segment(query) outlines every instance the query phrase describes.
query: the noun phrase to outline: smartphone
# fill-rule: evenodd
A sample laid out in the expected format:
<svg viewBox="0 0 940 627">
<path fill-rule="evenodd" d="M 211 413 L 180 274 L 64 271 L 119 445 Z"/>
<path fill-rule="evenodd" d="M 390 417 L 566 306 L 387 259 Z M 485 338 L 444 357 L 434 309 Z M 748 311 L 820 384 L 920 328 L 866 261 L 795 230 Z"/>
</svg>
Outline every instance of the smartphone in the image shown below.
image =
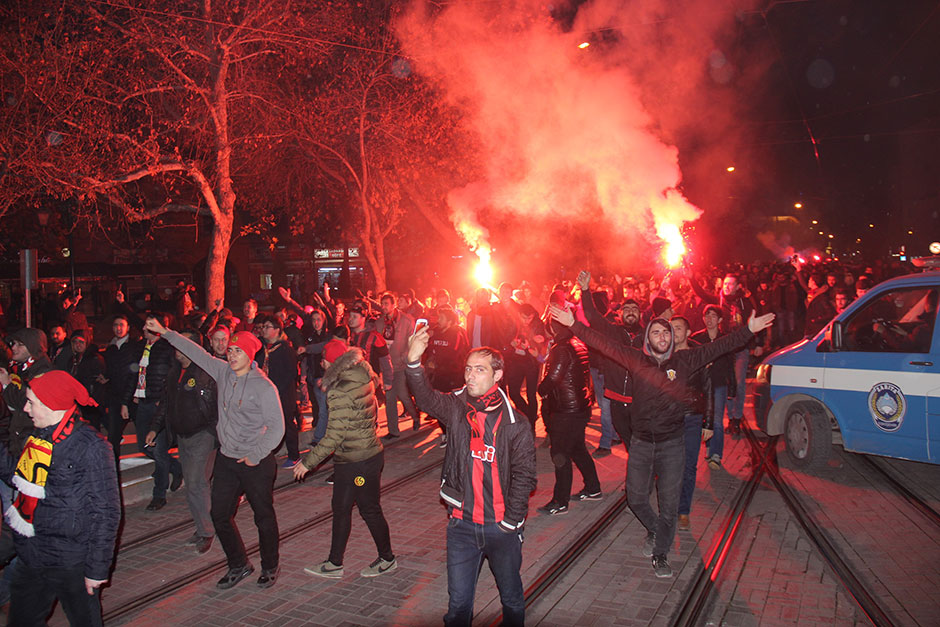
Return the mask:
<svg viewBox="0 0 940 627">
<path fill-rule="evenodd" d="M 424 318 L 418 318 L 416 321 L 413 333 L 417 333 L 421 329 L 428 327 L 428 320 Z"/>
</svg>

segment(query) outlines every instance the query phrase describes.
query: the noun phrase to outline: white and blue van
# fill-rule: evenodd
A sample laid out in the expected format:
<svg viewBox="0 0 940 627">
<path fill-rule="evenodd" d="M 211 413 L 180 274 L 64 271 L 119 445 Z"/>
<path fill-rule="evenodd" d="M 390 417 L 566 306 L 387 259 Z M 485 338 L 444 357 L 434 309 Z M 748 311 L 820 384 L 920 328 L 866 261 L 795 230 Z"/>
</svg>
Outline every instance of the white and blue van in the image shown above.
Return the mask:
<svg viewBox="0 0 940 627">
<path fill-rule="evenodd" d="M 826 465 L 833 442 L 841 441 L 845 450 L 940 464 L 940 331 L 936 326 L 938 296 L 940 292 L 940 271 L 931 271 L 884 281 L 856 300 L 815 336 L 780 350 L 768 357 L 758 368 L 754 401 L 758 427 L 769 435 L 783 434 L 788 455 L 795 465 L 809 470 Z"/>
</svg>

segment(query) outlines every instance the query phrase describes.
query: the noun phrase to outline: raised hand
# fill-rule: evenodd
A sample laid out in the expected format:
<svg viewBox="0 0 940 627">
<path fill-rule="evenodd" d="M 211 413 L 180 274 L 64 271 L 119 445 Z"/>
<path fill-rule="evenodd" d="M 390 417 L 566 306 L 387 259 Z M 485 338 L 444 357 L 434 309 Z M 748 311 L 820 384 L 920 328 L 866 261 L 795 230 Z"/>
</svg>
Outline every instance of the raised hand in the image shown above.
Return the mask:
<svg viewBox="0 0 940 627">
<path fill-rule="evenodd" d="M 755 311 L 752 312 L 748 321 L 748 327 L 752 334 L 756 334 L 765 329 L 771 326 L 775 317 L 775 313 L 770 313 L 757 317 Z"/>
<path fill-rule="evenodd" d="M 408 363 L 414 363 L 420 361 L 421 357 L 427 348 L 429 341 L 429 335 L 427 326 L 422 326 L 408 339 L 408 352 L 407 359 Z"/>
<path fill-rule="evenodd" d="M 590 285 L 591 273 L 585 270 L 581 270 L 577 278 L 577 283 L 582 292 L 588 291 Z"/>
<path fill-rule="evenodd" d="M 565 326 L 569 327 L 573 325 L 575 321 L 573 313 L 568 309 L 559 307 L 553 304 L 554 305 L 549 305 L 549 312 L 552 318 Z"/>
</svg>

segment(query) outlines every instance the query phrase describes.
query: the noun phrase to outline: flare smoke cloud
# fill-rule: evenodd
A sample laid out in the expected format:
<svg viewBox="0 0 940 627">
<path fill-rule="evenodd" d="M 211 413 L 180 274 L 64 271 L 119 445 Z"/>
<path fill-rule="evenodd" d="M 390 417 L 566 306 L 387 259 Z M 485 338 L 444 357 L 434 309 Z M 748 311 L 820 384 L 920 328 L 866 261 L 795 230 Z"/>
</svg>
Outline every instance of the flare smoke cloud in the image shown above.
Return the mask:
<svg viewBox="0 0 940 627">
<path fill-rule="evenodd" d="M 517 250 L 546 244 L 541 225 L 551 224 L 557 236 L 559 224 L 583 225 L 592 231 L 580 242 L 596 250 L 618 249 L 619 255 L 603 257 L 652 267 L 658 262 L 647 255 L 659 248 L 666 233 L 702 214 L 682 193 L 683 174 L 674 140 L 694 124 L 707 124 L 712 130 L 706 135 L 727 137 L 731 113 L 726 103 L 715 102 L 713 109 L 700 101 L 692 105 L 704 83 L 720 84 L 734 80 L 735 71 L 716 43 L 720 32 L 736 19 L 726 3 L 710 1 L 684 2 L 665 0 L 598 1 L 581 4 L 573 20 L 564 25 L 536 0 L 481 1 L 453 1 L 440 8 L 417 1 L 396 24 L 397 33 L 418 71 L 436 83 L 453 103 L 462 108 L 479 139 L 482 178 L 450 192 L 448 200 L 455 226 L 472 248 L 490 248 L 493 239 L 507 235 L 496 226 L 509 219 L 528 228 L 509 234 Z"/>
</svg>

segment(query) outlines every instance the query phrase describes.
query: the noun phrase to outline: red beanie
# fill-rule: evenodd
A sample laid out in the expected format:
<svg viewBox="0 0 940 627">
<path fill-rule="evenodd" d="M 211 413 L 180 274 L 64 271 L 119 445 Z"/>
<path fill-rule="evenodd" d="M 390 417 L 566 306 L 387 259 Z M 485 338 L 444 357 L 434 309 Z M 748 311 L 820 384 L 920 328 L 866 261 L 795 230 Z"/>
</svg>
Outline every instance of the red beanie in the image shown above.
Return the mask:
<svg viewBox="0 0 940 627">
<path fill-rule="evenodd" d="M 323 359 L 328 362 L 333 363 L 349 349 L 348 345 L 340 339 L 333 339 L 326 343 L 323 349 Z"/>
<path fill-rule="evenodd" d="M 261 341 L 252 333 L 243 331 L 235 334 L 230 338 L 229 346 L 236 346 L 246 353 L 249 359 L 254 359 L 256 352 L 262 348 Z"/>
<path fill-rule="evenodd" d="M 35 376 L 29 383 L 29 387 L 37 397 L 45 406 L 54 411 L 70 409 L 76 403 L 87 406 L 98 406 L 97 402 L 89 396 L 88 392 L 84 386 L 67 372 L 58 370 L 53 370 Z"/>
</svg>

